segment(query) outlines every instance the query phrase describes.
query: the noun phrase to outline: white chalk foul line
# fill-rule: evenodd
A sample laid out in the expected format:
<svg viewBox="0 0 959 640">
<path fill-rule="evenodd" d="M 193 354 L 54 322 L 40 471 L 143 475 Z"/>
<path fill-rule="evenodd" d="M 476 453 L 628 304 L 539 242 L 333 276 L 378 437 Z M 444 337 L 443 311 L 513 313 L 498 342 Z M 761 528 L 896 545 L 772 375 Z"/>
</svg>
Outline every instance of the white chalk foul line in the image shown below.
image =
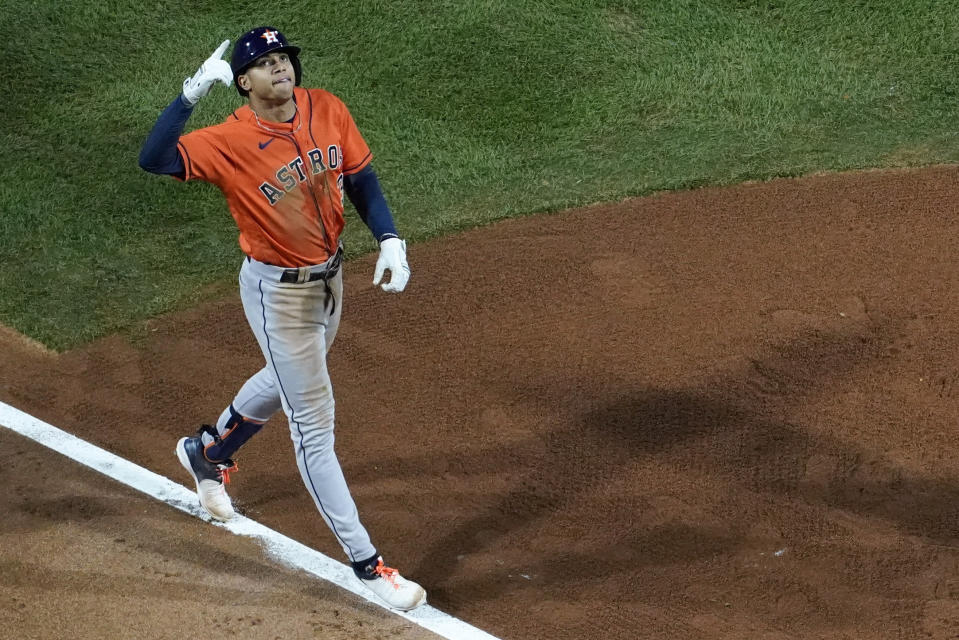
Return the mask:
<svg viewBox="0 0 959 640">
<path fill-rule="evenodd" d="M 259 523 L 239 514 L 227 523 L 215 521 L 200 507 L 194 491 L 44 422 L 7 404 L 0 402 L 0 425 L 20 434 L 105 475 L 194 516 L 239 535 L 248 536 L 258 540 L 272 557 L 287 566 L 304 570 L 319 577 L 449 640 L 499 640 L 489 634 L 428 605 L 424 605 L 410 612 L 400 612 L 387 607 L 358 584 L 350 566 L 334 560 Z"/>
</svg>

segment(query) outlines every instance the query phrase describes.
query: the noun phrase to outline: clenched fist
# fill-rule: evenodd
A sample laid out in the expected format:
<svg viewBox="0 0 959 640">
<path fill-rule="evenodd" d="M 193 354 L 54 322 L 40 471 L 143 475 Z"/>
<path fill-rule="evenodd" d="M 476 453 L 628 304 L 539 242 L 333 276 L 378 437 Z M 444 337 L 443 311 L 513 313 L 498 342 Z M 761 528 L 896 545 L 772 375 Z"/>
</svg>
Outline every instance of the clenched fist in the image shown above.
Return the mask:
<svg viewBox="0 0 959 640">
<path fill-rule="evenodd" d="M 390 280 L 382 284 L 381 288 L 386 292 L 395 293 L 402 292 L 406 286 L 410 277 L 410 270 L 406 257 L 406 243 L 398 238 L 392 237 L 384 240 L 380 243 L 380 253 L 375 268 L 373 284 L 378 285 L 383 277 L 385 271 L 390 270 Z"/>
</svg>

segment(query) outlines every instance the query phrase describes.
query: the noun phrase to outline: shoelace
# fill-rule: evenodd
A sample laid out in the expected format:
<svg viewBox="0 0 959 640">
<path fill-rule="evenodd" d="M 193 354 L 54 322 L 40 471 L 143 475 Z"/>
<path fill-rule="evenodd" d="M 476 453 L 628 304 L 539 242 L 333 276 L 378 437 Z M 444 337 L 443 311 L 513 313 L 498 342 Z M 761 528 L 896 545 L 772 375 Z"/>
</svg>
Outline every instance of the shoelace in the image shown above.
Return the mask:
<svg viewBox="0 0 959 640">
<path fill-rule="evenodd" d="M 228 459 L 223 463 L 219 463 L 217 466 L 218 473 L 224 484 L 229 484 L 230 480 L 230 473 L 238 470 L 237 464 L 233 461 Z"/>
<path fill-rule="evenodd" d="M 382 559 L 379 559 L 377 566 L 372 570 L 375 574 L 381 577 L 391 584 L 395 589 L 399 589 L 400 585 L 397 583 L 396 578 L 398 571 L 385 565 Z"/>
</svg>

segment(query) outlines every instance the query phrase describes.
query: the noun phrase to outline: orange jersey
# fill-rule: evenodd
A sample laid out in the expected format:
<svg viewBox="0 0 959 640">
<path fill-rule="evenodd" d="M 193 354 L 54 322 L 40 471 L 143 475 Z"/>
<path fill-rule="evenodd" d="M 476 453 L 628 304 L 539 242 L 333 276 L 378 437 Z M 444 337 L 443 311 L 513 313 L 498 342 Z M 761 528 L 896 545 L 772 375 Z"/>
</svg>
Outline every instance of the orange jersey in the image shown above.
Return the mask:
<svg viewBox="0 0 959 640">
<path fill-rule="evenodd" d="M 370 163 L 372 155 L 345 104 L 333 94 L 321 89 L 298 88 L 294 90 L 297 112 L 291 123 L 275 123 L 258 119 L 248 105 L 238 108 L 223 123 L 194 131 L 180 137 L 178 147 L 186 168 L 185 180 L 200 179 L 217 185 L 225 195 L 231 213 L 240 231 L 239 242 L 243 252 L 261 262 L 287 267 L 322 264 L 335 252 L 344 223 L 343 208 L 343 176 L 358 172 Z"/>
</svg>

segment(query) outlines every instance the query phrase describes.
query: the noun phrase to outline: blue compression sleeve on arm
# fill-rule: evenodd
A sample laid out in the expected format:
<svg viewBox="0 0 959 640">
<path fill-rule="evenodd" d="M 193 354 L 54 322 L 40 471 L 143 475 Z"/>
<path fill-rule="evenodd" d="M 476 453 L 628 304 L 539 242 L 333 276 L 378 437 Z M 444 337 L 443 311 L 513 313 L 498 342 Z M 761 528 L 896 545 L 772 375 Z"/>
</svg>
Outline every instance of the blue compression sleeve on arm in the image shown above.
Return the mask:
<svg viewBox="0 0 959 640">
<path fill-rule="evenodd" d="M 378 242 L 390 237 L 399 237 L 391 213 L 381 189 L 377 176 L 371 165 L 367 166 L 355 174 L 344 176 L 344 190 L 363 221 L 367 225 Z"/>
<path fill-rule="evenodd" d="M 178 141 L 188 119 L 192 113 L 193 108 L 183 102 L 182 95 L 178 95 L 176 99 L 161 113 L 145 142 L 139 155 L 139 166 L 150 173 L 174 175 L 182 179 L 185 175 L 185 166 L 177 148 Z"/>
</svg>

